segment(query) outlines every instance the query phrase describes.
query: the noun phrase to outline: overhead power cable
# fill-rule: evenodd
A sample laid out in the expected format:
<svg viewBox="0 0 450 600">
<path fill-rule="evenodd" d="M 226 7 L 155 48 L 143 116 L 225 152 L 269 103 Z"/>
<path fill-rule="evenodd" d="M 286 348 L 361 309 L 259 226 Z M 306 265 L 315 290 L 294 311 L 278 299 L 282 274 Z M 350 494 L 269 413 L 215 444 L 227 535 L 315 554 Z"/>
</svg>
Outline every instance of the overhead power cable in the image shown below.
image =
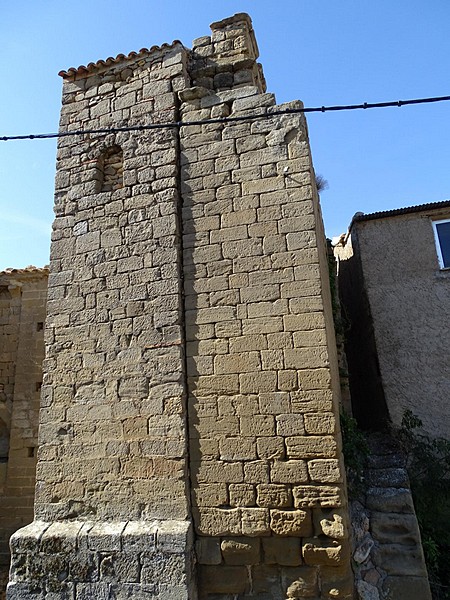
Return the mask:
<svg viewBox="0 0 450 600">
<path fill-rule="evenodd" d="M 253 120 L 259 120 L 276 116 L 320 112 L 345 111 L 377 108 L 398 107 L 421 104 L 441 102 L 450 100 L 450 96 L 442 96 L 440 97 L 433 97 L 385 102 L 356 104 L 350 105 L 342 105 L 285 109 L 279 110 L 271 110 L 262 114 L 249 114 L 240 116 L 216 118 L 202 120 L 186 121 L 177 121 L 165 123 L 155 123 L 144 125 L 138 125 L 121 127 L 71 131 L 64 132 L 35 134 L 8 136 L 0 136 L 0 141 L 25 140 L 58 138 L 76 136 L 91 134 L 105 134 L 121 132 L 139 131 L 186 127 L 198 125 L 213 124 L 223 124 Z"/>
</svg>

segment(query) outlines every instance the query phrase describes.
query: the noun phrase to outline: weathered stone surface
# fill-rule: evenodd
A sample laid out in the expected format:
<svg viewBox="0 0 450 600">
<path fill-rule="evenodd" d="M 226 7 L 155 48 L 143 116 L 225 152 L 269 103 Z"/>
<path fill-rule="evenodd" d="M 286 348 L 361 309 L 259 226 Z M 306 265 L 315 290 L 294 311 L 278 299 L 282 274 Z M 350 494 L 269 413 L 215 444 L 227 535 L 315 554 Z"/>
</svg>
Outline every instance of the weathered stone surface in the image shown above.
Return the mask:
<svg viewBox="0 0 450 600">
<path fill-rule="evenodd" d="M 287 566 L 296 566 L 302 564 L 301 542 L 299 538 L 279 538 L 271 537 L 269 538 L 264 538 L 262 541 L 264 553 L 264 559 L 266 564 L 277 564 Z"/>
<path fill-rule="evenodd" d="M 343 565 L 348 559 L 348 547 L 346 542 L 320 542 L 317 540 L 313 540 L 303 539 L 303 557 L 306 564 L 311 565 L 319 565 L 336 566 Z"/>
<path fill-rule="evenodd" d="M 338 507 L 343 505 L 341 488 L 334 486 L 304 485 L 302 486 L 296 486 L 293 488 L 294 506 L 298 508 L 317 507 Z"/>
<path fill-rule="evenodd" d="M 198 513 L 196 525 L 197 530 L 200 535 L 216 536 L 233 535 L 238 535 L 242 533 L 241 514 L 241 509 L 234 509 L 203 508 Z"/>
<path fill-rule="evenodd" d="M 283 585 L 286 590 L 286 594 L 287 598 L 299 599 L 300 598 L 315 598 L 320 593 L 319 590 L 318 571 L 314 568 L 305 566 L 298 568 L 283 569 Z"/>
<path fill-rule="evenodd" d="M 308 461 L 308 471 L 312 481 L 320 483 L 342 483 L 342 469 L 338 459 L 317 459 Z"/>
<path fill-rule="evenodd" d="M 374 586 L 364 581 L 361 580 L 357 582 L 357 589 L 359 596 L 361 600 L 380 600 L 379 590 Z"/>
<path fill-rule="evenodd" d="M 250 590 L 250 583 L 248 577 L 248 572 L 245 566 L 205 566 L 201 565 L 199 569 L 199 586 L 205 593 L 214 594 L 244 594 Z"/>
<path fill-rule="evenodd" d="M 364 507 L 358 500 L 351 503 L 351 518 L 353 538 L 353 558 L 358 567 L 355 571 L 357 588 L 361 598 L 393 598 L 402 597 L 403 589 L 410 597 L 416 597 L 416 591 L 412 592 L 409 583 L 411 579 L 418 581 L 417 597 L 426 600 L 430 600 L 431 596 L 425 574 L 426 570 L 421 547 L 418 525 L 414 510 L 410 489 L 406 487 L 392 487 L 392 479 L 384 474 L 393 470 L 399 474 L 398 480 L 405 475 L 407 484 L 406 470 L 396 466 L 402 464 L 398 456 L 398 443 L 386 434 L 369 434 L 368 440 L 373 453 L 369 468 L 376 464 L 382 475 L 376 487 L 371 487 L 366 491 Z M 388 590 L 386 583 L 392 576 L 394 580 L 392 595 Z M 424 587 L 421 582 L 427 582 Z"/>
<path fill-rule="evenodd" d="M 353 554 L 353 559 L 359 564 L 364 563 L 368 558 L 374 546 L 374 542 L 372 538 L 368 533 L 358 544 Z"/>
<path fill-rule="evenodd" d="M 262 507 L 288 507 L 292 505 L 291 493 L 289 487 L 285 485 L 265 484 L 257 485 L 257 504 Z"/>
<path fill-rule="evenodd" d="M 390 575 L 385 580 L 383 586 L 383 591 L 387 600 L 408 600 L 412 598 L 419 600 L 429 600 L 431 597 L 429 582 L 426 576 L 422 577 L 417 577 L 411 576 L 407 578 Z"/>
<path fill-rule="evenodd" d="M 414 513 L 414 508 L 410 491 L 408 488 L 376 487 L 371 487 L 367 490 L 366 497 L 366 504 L 368 509 L 377 511 L 382 510 L 393 513 Z"/>
<path fill-rule="evenodd" d="M 258 564 L 260 561 L 260 539 L 242 538 L 233 538 L 223 539 L 221 543 L 221 549 L 222 555 L 226 564 L 235 565 L 243 565 Z"/>
<path fill-rule="evenodd" d="M 312 531 L 312 523 L 310 513 L 302 510 L 291 511 L 271 510 L 271 518 L 270 525 L 273 532 L 278 535 L 304 537 L 311 535 Z"/>
<path fill-rule="evenodd" d="M 27 565 L 27 573 L 21 573 L 20 568 L 14 569 L 8 589 L 8 597 L 17 598 L 34 597 L 35 590 L 46 587 L 49 598 L 74 598 L 72 592 L 76 586 L 67 580 L 70 571 L 76 582 L 77 598 L 105 597 L 109 598 L 113 588 L 120 591 L 121 597 L 138 598 L 154 591 L 156 582 L 160 585 L 185 582 L 191 568 L 191 555 L 186 550 L 191 545 L 191 527 L 188 522 L 166 521 L 161 523 L 148 521 L 114 523 L 77 521 L 48 523 L 36 521 L 31 525 L 16 532 L 12 547 L 16 558 Z M 38 546 L 41 552 L 30 552 L 30 548 Z"/>
<path fill-rule="evenodd" d="M 409 486 L 409 479 L 406 470 L 403 468 L 385 468 L 381 469 L 367 469 L 367 476 L 368 484 L 373 487 L 381 487 L 404 488 Z"/>
<path fill-rule="evenodd" d="M 201 537 L 196 540 L 196 553 L 197 559 L 200 564 L 212 565 L 216 565 L 221 563 L 222 559 L 220 542 L 220 538 L 205 537 Z"/>
<path fill-rule="evenodd" d="M 265 598 L 271 598 L 282 597 L 284 592 L 281 577 L 280 569 L 278 566 L 261 564 L 262 565 L 255 566 L 252 570 L 252 575 L 253 593 L 258 595 L 258 597 Z"/>
<path fill-rule="evenodd" d="M 0 489 L 1 493 L 0 512 L 0 566 L 7 568 L 9 561 L 8 539 L 18 528 L 31 522 L 33 518 L 33 504 L 38 441 L 39 398 L 41 391 L 45 393 L 44 417 L 47 422 L 60 420 L 64 415 L 60 412 L 47 407 L 51 400 L 51 392 L 48 387 L 43 386 L 42 363 L 44 356 L 44 336 L 46 309 L 48 269 L 30 268 L 0 272 L 0 460 Z M 71 274 L 67 273 L 61 277 L 70 279 Z M 56 289 L 64 290 L 62 282 Z"/>
<path fill-rule="evenodd" d="M 341 539 L 348 537 L 347 524 L 347 520 L 344 511 L 323 511 L 313 510 L 313 516 L 314 526 L 316 535 L 325 535 L 330 538 Z"/>
<path fill-rule="evenodd" d="M 417 520 L 415 515 L 401 514 L 389 514 L 378 512 L 372 512 L 371 517 L 371 530 L 373 535 L 381 544 L 386 543 L 400 543 L 406 546 L 420 546 L 420 534 L 418 529 Z"/>
<path fill-rule="evenodd" d="M 374 562 L 381 568 L 385 570 L 388 574 L 394 575 L 415 576 L 427 577 L 426 570 L 423 558 L 422 550 L 420 546 L 405 546 L 398 544 L 383 544 L 376 547 L 373 551 Z"/>
<path fill-rule="evenodd" d="M 286 438 L 287 452 L 289 457 L 294 459 L 307 458 L 334 458 L 337 453 L 337 447 L 335 439 L 331 436 L 298 436 Z"/>
</svg>

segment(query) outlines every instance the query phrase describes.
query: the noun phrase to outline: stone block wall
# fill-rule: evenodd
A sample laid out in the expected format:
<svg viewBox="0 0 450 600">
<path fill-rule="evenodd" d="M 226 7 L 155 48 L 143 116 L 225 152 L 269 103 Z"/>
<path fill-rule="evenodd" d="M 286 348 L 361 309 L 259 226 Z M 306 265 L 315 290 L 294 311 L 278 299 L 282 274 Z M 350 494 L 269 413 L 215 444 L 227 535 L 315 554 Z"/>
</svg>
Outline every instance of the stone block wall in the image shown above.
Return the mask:
<svg viewBox="0 0 450 600">
<path fill-rule="evenodd" d="M 299 107 L 298 102 L 277 107 L 272 94 L 257 94 L 245 86 L 233 92 L 204 96 L 182 106 L 183 120 L 211 118 L 220 111 L 234 117 L 258 111 L 270 118 L 228 125 L 206 125 L 197 133 L 181 128 L 181 156 L 190 158 L 184 169 L 184 261 L 188 387 L 193 514 L 198 535 L 197 544 L 201 592 L 207 597 L 221 594 L 281 598 L 287 593 L 292 597 L 332 592 L 336 598 L 351 597 L 351 584 L 347 568 L 348 555 L 343 476 L 336 419 L 338 386 L 333 386 L 336 359 L 332 324 L 324 317 L 324 307 L 329 310 L 323 234 L 318 226 L 312 166 L 304 118 L 299 116 L 270 117 L 272 111 Z"/>
<path fill-rule="evenodd" d="M 351 515 L 353 546 L 353 566 L 355 573 L 356 587 L 360 600 L 376 598 L 383 600 L 431 600 L 432 596 L 430 589 L 418 523 L 414 508 L 406 466 L 406 457 L 396 441 L 388 436 L 387 432 L 366 434 L 370 453 L 364 475 L 367 486 L 351 504 Z"/>
<path fill-rule="evenodd" d="M 135 573 L 135 550 L 127 548 L 122 533 L 125 527 L 140 532 L 141 548 L 155 555 L 161 570 L 170 570 L 172 580 L 183 588 L 169 595 L 161 580 L 153 580 L 152 597 L 186 598 L 190 589 L 184 573 L 190 569 L 187 479 L 185 389 L 180 264 L 178 168 L 177 164 L 178 138 L 174 128 L 155 131 L 103 135 L 90 134 L 59 139 L 47 311 L 45 375 L 41 401 L 39 458 L 35 504 L 35 526 L 19 532 L 12 542 L 16 557 L 8 593 L 11 598 L 51 596 L 84 598 L 99 597 L 149 597 L 148 578 L 142 556 Z M 117 127 L 151 122 L 164 123 L 176 121 L 176 90 L 185 87 L 186 52 L 179 42 L 116 61 L 112 67 L 92 71 L 64 84 L 61 130 Z M 160 528 L 158 519 L 171 524 L 172 538 L 184 540 L 174 550 L 175 562 L 153 541 Z M 104 525 L 105 544 L 81 552 L 98 524 Z M 43 542 L 50 524 L 59 523 L 57 540 L 47 547 Z M 72 520 L 85 521 L 85 528 L 72 532 Z M 43 568 L 35 569 L 38 551 Z M 93 569 L 82 570 L 86 559 Z M 102 568 L 105 559 L 111 563 L 109 569 Z M 51 540 L 56 528 L 49 528 Z M 52 558 L 54 545 L 59 553 Z"/>
<path fill-rule="evenodd" d="M 196 598 L 195 581 L 201 598 L 229 600 L 239 598 L 351 598 L 351 585 L 345 490 L 338 421 L 339 385 L 325 244 L 305 121 L 301 114 L 276 115 L 275 111 L 302 108 L 299 102 L 277 106 L 273 94 L 267 94 L 250 17 L 240 14 L 212 25 L 212 35 L 195 40 L 192 52 L 177 43 L 65 71 L 61 131 L 86 129 L 86 134 L 59 139 L 47 327 L 47 350 L 40 422 L 40 443 L 34 525 L 16 534 L 9 598 Z M 147 125 L 153 122 L 170 126 L 153 130 L 99 133 L 95 129 Z M 127 540 L 131 530 L 137 544 L 133 552 Z M 170 552 L 164 547 L 165 538 L 174 542 Z M 198 576 L 192 571 L 194 546 Z M 226 116 L 240 121 L 219 122 Z"/>
<path fill-rule="evenodd" d="M 190 463 L 200 594 L 206 598 L 218 598 L 351 597 L 345 497 L 337 420 L 339 388 L 325 246 L 305 119 L 302 115 L 275 116 L 276 111 L 301 108 L 299 101 L 277 106 L 273 94 L 264 93 L 263 77 L 229 89 L 220 86 L 225 80 L 221 56 L 201 79 L 206 88 L 192 88 L 181 93 L 181 121 L 198 121 L 224 117 L 243 119 L 235 122 L 180 128 L 183 207 L 183 232 L 187 369 L 189 398 Z M 201 38 L 200 47 L 209 58 L 244 26 L 243 39 L 250 39 L 248 23 L 228 20 L 220 28 L 214 23 L 211 38 Z M 228 85 L 241 80 L 240 63 L 229 57 Z M 249 42 L 247 73 L 256 73 L 254 45 Z M 261 118 L 245 120 L 250 114 Z"/>
<path fill-rule="evenodd" d="M 7 569 L 9 564 L 9 537 L 16 530 L 32 521 L 37 450 L 39 401 L 42 378 L 42 364 L 44 353 L 44 325 L 46 309 L 47 281 L 48 270 L 31 268 L 10 270 L 0 272 L 0 425 L 1 429 L 0 480 L 0 569 Z"/>
<path fill-rule="evenodd" d="M 192 531 L 188 523 L 177 520 L 166 520 L 162 522 L 136 521 L 105 522 L 82 520 L 70 520 L 62 522 L 52 522 L 35 521 L 11 538 L 12 558 L 11 570 L 14 575 L 14 583 L 9 585 L 7 598 L 11 600 L 66 600 L 70 599 L 91 600 L 127 599 L 132 600 L 195 598 L 195 590 L 185 574 L 186 562 L 191 558 L 185 556 L 185 552 L 192 544 Z"/>
<path fill-rule="evenodd" d="M 153 131 L 70 137 L 59 139 L 49 288 L 47 330 L 46 378 L 43 386 L 37 492 L 35 506 L 37 519 L 88 518 L 121 520 L 155 518 L 187 518 L 183 349 L 177 171 L 177 131 L 169 128 Z M 185 83 L 185 50 L 177 43 L 164 49 L 155 49 L 129 61 L 119 61 L 113 67 L 64 84 L 61 129 L 117 127 L 150 122 L 164 123 L 176 121 L 176 88 Z M 110 175 L 116 181 L 113 187 L 101 180 L 109 175 L 104 167 L 111 155 L 111 147 L 120 166 Z"/>
</svg>

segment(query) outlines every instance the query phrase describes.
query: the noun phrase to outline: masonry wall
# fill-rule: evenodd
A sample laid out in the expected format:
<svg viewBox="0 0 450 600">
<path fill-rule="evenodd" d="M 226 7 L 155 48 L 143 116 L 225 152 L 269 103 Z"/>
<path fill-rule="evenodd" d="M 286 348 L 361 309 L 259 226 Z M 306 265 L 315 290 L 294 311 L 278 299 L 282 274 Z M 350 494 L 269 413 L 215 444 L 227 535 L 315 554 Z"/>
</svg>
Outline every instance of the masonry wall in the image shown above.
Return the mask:
<svg viewBox="0 0 450 600">
<path fill-rule="evenodd" d="M 36 521 L 13 538 L 14 558 L 8 598 L 128 598 L 196 598 L 196 581 L 200 598 L 351 598 L 351 585 L 345 490 L 338 423 L 339 385 L 325 245 L 305 121 L 301 114 L 273 115 L 274 110 L 302 108 L 299 101 L 278 107 L 272 94 L 267 95 L 250 18 L 241 14 L 212 25 L 212 35 L 197 39 L 191 52 L 178 43 L 65 72 L 61 130 L 168 123 L 170 128 L 61 138 L 59 143 L 47 326 L 47 353 L 41 415 Z M 175 122 L 228 117 L 252 117 L 238 122 L 174 126 Z M 193 573 L 194 530 L 197 573 Z"/>
<path fill-rule="evenodd" d="M 21 270 L 10 270 L 0 273 L 0 418 L 1 431 L 0 478 L 0 568 L 9 566 L 9 537 L 15 531 L 33 520 L 33 507 L 37 450 L 39 399 L 42 380 L 42 363 L 44 352 L 44 328 L 47 287 L 47 270 L 30 268 Z"/>
<path fill-rule="evenodd" d="M 334 591 L 337 597 L 350 597 L 351 585 L 346 568 L 348 561 L 346 515 L 339 507 L 345 505 L 336 420 L 338 393 L 334 334 L 332 325 L 324 235 L 321 226 L 305 120 L 302 116 L 269 116 L 276 110 L 300 108 L 300 103 L 276 106 L 273 94 L 257 94 L 246 87 L 189 97 L 182 107 L 183 120 L 201 120 L 222 116 L 269 115 L 261 120 L 181 129 L 181 152 L 183 167 L 184 262 L 189 398 L 190 447 L 193 509 L 196 528 L 200 594 L 206 597 L 299 597 Z M 234 31 L 214 31 L 211 40 L 200 40 L 205 54 L 220 41 L 232 36 Z"/>
<path fill-rule="evenodd" d="M 42 401 L 36 518 L 45 519 L 94 516 L 99 519 L 187 518 L 183 359 L 179 247 L 176 131 L 169 129 L 143 133 L 126 133 L 60 139 L 57 162 L 54 233 L 52 243 L 48 302 L 46 376 Z M 81 124 L 92 129 L 144 122 L 171 122 L 176 119 L 175 92 L 177 79 L 183 79 L 183 48 L 176 44 L 167 50 L 154 52 L 128 65 L 65 84 L 60 126 L 66 130 Z M 119 148 L 119 176 L 114 187 L 108 186 L 99 166 L 113 147 Z"/>
<path fill-rule="evenodd" d="M 353 250 L 349 259 L 342 257 L 339 270 L 345 275 L 342 279 L 343 294 L 351 298 L 355 266 L 360 262 L 367 303 L 365 315 L 354 311 L 351 303 L 347 303 L 350 317 L 358 326 L 364 317 L 370 317 L 381 378 L 389 416 L 394 424 L 400 425 L 405 410 L 410 410 L 422 420 L 426 431 L 431 434 L 449 438 L 450 422 L 447 407 L 447 400 L 450 389 L 447 373 L 448 367 L 446 358 L 450 345 L 449 329 L 443 326 L 450 307 L 448 294 L 450 282 L 448 271 L 439 269 L 431 220 L 448 218 L 448 210 L 430 209 L 395 216 L 357 221 L 353 224 L 351 232 Z M 354 370 L 353 377 L 371 386 L 375 380 L 360 370 Z"/>
</svg>

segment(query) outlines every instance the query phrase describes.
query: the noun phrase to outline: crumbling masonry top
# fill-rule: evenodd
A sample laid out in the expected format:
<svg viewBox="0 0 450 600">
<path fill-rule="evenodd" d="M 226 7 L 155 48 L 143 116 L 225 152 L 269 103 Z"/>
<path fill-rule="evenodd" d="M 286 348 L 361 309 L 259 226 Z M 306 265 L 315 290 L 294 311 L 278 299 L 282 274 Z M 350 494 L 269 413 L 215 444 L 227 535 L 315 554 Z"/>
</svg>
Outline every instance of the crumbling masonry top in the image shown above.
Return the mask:
<svg viewBox="0 0 450 600">
<path fill-rule="evenodd" d="M 259 56 L 259 52 L 250 16 L 245 13 L 238 13 L 230 17 L 210 24 L 213 42 L 221 42 L 224 38 L 224 32 L 232 29 L 241 30 L 241 34 L 236 41 L 237 43 L 225 53 L 224 58 L 228 58 L 238 50 L 241 53 L 246 50 L 245 54 L 252 60 L 256 60 Z M 137 52 L 133 51 L 126 55 L 121 53 L 114 57 L 109 57 L 106 59 L 88 63 L 87 66 L 81 65 L 77 67 L 72 67 L 67 70 L 62 70 L 57 74 L 66 80 L 72 80 L 87 77 L 104 69 L 128 61 L 149 56 L 156 53 L 171 50 L 177 46 L 184 46 L 179 40 L 174 40 L 171 44 L 165 43 L 160 46 L 154 45 L 149 48 L 142 48 Z M 194 50 L 196 45 L 201 46 L 207 45 L 200 40 L 208 40 L 210 45 L 212 39 L 208 36 L 194 40 Z"/>
</svg>

